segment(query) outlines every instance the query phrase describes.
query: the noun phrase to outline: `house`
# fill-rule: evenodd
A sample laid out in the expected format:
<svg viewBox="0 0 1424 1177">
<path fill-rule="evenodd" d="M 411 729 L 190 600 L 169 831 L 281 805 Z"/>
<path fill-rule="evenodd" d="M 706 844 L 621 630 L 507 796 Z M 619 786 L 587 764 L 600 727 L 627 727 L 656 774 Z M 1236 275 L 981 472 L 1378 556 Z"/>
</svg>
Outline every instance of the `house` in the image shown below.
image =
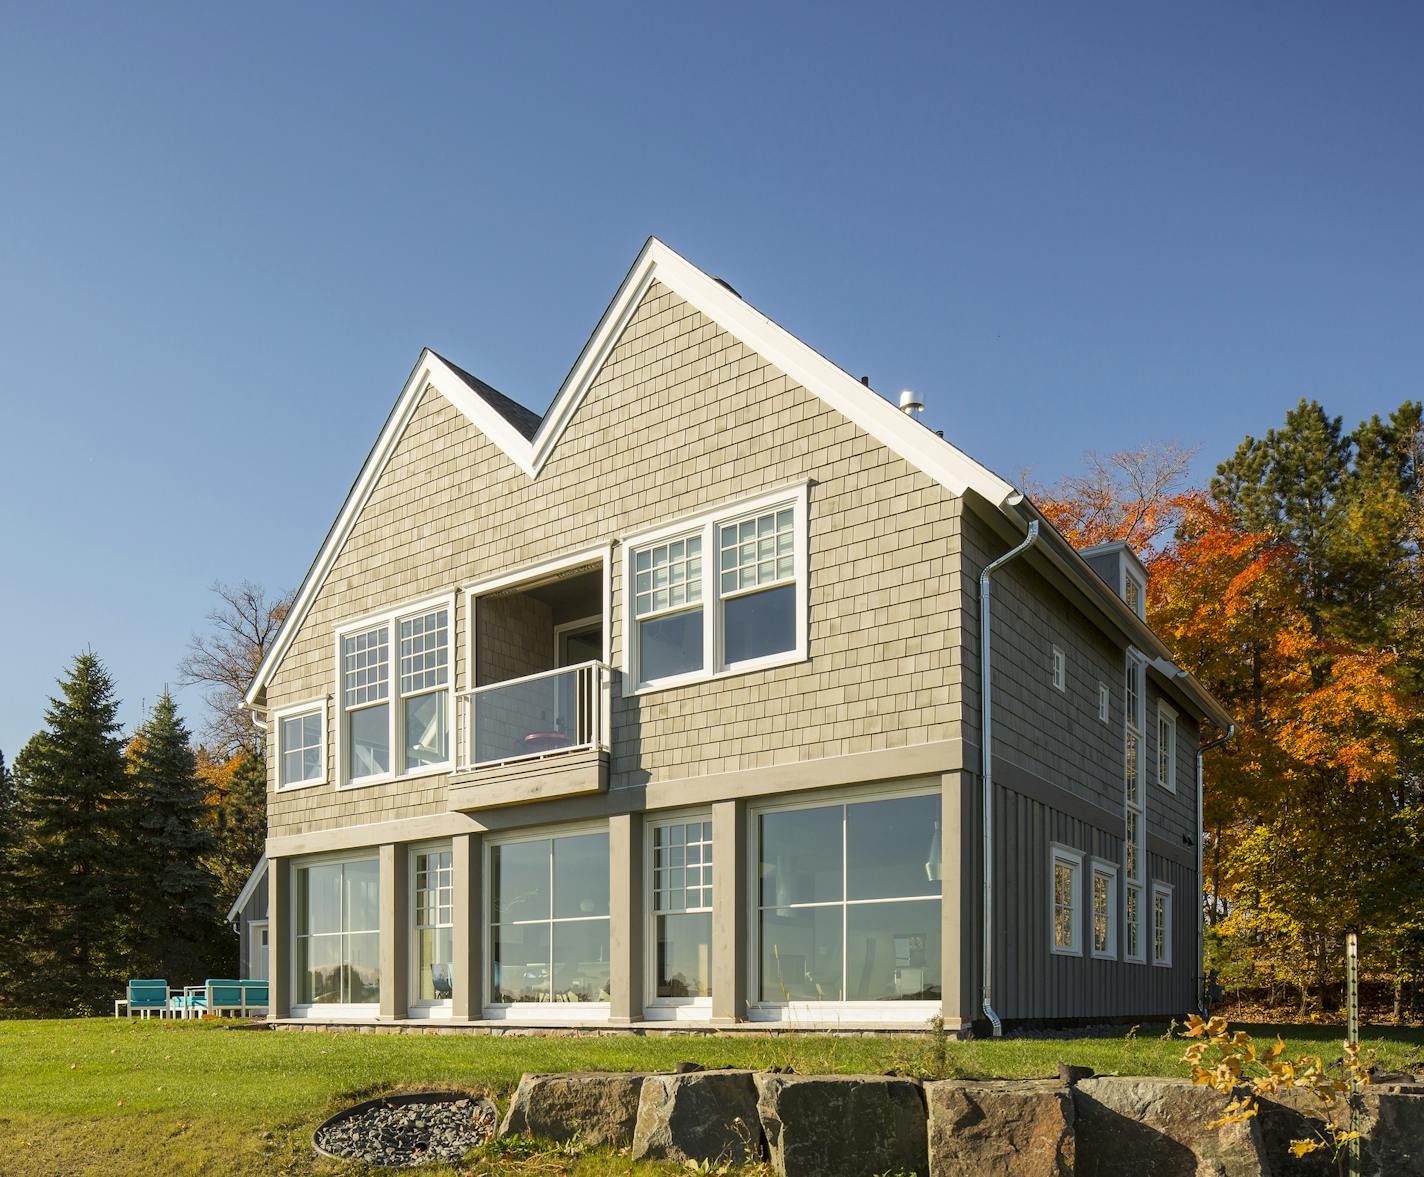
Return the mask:
<svg viewBox="0 0 1424 1177">
<path fill-rule="evenodd" d="M 665 1023 L 909 1026 L 941 1014 L 951 1028 L 1180 1015 L 1198 1007 L 1199 747 L 1231 720 L 1144 623 L 1145 569 L 1120 545 L 1077 553 L 1014 487 L 753 309 L 731 287 L 649 240 L 542 418 L 428 349 L 419 356 L 246 699 L 270 734 L 267 863 L 273 1019 L 623 1026 Z"/>
<path fill-rule="evenodd" d="M 269 941 L 267 860 L 265 854 L 259 859 L 227 913 L 226 921 L 238 935 L 238 970 L 241 979 L 267 979 L 269 975 Z"/>
</svg>

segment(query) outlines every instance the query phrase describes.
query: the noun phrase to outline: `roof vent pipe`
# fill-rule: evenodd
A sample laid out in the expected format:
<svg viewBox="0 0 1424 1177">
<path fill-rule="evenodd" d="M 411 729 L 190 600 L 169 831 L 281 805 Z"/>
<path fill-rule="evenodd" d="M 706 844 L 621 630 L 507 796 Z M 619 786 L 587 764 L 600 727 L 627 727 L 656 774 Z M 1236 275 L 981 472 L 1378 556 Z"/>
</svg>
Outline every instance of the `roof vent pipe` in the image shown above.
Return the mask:
<svg viewBox="0 0 1424 1177">
<path fill-rule="evenodd" d="M 899 410 L 917 421 L 925 409 L 924 403 L 914 391 L 904 390 L 900 393 L 899 402 Z"/>
<path fill-rule="evenodd" d="M 986 566 L 981 572 L 979 600 L 980 612 L 981 674 L 980 695 L 982 780 L 982 943 L 982 1011 L 991 1024 L 993 1037 L 1002 1037 L 1002 1023 L 992 1006 L 993 952 L 993 871 L 994 867 L 992 758 L 991 751 L 992 726 L 991 629 L 990 595 L 992 575 L 1003 566 L 1026 551 L 1037 542 L 1040 524 L 1034 519 L 1029 524 L 1025 539 L 1016 547 Z"/>
</svg>

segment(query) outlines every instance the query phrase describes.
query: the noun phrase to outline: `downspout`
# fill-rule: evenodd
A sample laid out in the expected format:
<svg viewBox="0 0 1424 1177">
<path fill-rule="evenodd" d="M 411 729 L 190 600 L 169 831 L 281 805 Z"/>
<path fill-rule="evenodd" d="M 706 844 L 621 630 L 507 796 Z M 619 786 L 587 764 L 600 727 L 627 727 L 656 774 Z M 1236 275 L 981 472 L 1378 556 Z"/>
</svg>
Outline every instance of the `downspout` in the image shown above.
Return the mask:
<svg viewBox="0 0 1424 1177">
<path fill-rule="evenodd" d="M 991 1024 L 993 1037 L 1002 1037 L 1002 1023 L 992 1006 L 993 924 L 993 798 L 991 736 L 992 730 L 990 593 L 992 575 L 1001 567 L 1025 552 L 1037 542 L 1040 522 L 1034 520 L 1029 523 L 1026 537 L 1019 545 L 984 568 L 981 573 L 979 588 L 981 659 L 980 712 L 980 738 L 982 762 L 982 894 L 983 898 L 982 975 L 981 981 L 982 1011 Z"/>
<path fill-rule="evenodd" d="M 1198 934 L 1197 939 L 1198 981 L 1198 1001 L 1200 1013 L 1204 1017 L 1208 1015 L 1207 986 L 1205 960 L 1205 911 L 1201 893 L 1204 867 L 1204 825 L 1203 762 L 1205 754 L 1232 739 L 1236 733 L 1236 723 L 1230 723 L 1224 735 L 1204 745 L 1199 746 L 1196 756 L 1196 786 L 1197 820 L 1196 859 Z"/>
</svg>

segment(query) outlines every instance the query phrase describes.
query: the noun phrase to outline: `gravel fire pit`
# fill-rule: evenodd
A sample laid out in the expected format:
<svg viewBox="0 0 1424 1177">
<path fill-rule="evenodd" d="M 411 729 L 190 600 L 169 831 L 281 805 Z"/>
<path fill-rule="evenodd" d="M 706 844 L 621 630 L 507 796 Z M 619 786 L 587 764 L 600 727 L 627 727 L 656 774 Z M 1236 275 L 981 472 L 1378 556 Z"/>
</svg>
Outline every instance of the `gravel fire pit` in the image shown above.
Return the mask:
<svg viewBox="0 0 1424 1177">
<path fill-rule="evenodd" d="M 393 1168 L 407 1168 L 427 1163 L 459 1161 L 468 1150 L 491 1138 L 497 1125 L 497 1110 L 490 1100 L 456 1092 L 422 1092 L 387 1096 L 366 1101 L 336 1113 L 316 1130 L 312 1140 L 317 1153 L 337 1159 L 356 1160 Z"/>
</svg>

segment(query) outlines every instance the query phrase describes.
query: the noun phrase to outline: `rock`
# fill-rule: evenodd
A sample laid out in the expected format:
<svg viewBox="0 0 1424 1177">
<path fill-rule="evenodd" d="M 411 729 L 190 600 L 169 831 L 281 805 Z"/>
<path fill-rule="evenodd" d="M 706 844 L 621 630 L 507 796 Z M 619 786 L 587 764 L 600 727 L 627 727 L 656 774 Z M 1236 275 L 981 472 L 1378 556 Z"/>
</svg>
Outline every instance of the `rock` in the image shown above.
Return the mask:
<svg viewBox="0 0 1424 1177">
<path fill-rule="evenodd" d="M 1424 1095 L 1388 1088 L 1376 1090 L 1373 1085 L 1359 1096 L 1358 1129 L 1363 1133 L 1361 1177 L 1421 1177 L 1424 1173 Z M 1266 1149 L 1275 1173 L 1281 1177 L 1333 1177 L 1337 1171 L 1327 1148 L 1295 1158 L 1289 1151 L 1291 1141 L 1325 1136 L 1324 1125 L 1330 1118 L 1348 1128 L 1349 1107 L 1342 1095 L 1332 1104 L 1325 1104 L 1304 1090 L 1288 1089 L 1260 1102 L 1259 1118 Z"/>
<path fill-rule="evenodd" d="M 638 1073 L 589 1073 L 523 1074 L 500 1129 L 500 1136 L 516 1134 L 560 1142 L 576 1139 L 590 1146 L 622 1146 L 631 1142 L 638 1114 L 639 1098 L 645 1075 Z"/>
<path fill-rule="evenodd" d="M 691 1061 L 679 1061 L 674 1064 L 673 1073 L 680 1074 L 685 1074 L 699 1072 L 708 1069 L 701 1064 Z"/>
<path fill-rule="evenodd" d="M 682 1074 L 650 1074 L 643 1079 L 632 1146 L 632 1158 L 740 1164 L 760 1159 L 763 1151 L 762 1131 L 757 1113 L 757 1095 L 751 1072 L 736 1070 L 713 1070 Z"/>
<path fill-rule="evenodd" d="M 927 1083 L 929 1174 L 935 1177 L 1064 1177 L 1074 1173 L 1075 1144 L 1073 1099 L 1069 1086 L 1054 1079 L 1014 1081 L 948 1081 Z"/>
<path fill-rule="evenodd" d="M 1058 1082 L 1071 1086 L 1086 1078 L 1092 1078 L 1095 1073 L 1092 1067 L 1069 1064 L 1061 1062 L 1058 1065 Z"/>
<path fill-rule="evenodd" d="M 331 1118 L 317 1130 L 312 1140 L 317 1150 L 327 1155 L 366 1162 L 386 1168 L 406 1168 L 432 1162 L 456 1163 L 472 1148 L 491 1138 L 497 1117 L 495 1108 L 488 1100 L 434 1095 L 404 1095 L 368 1101 Z"/>
<path fill-rule="evenodd" d="M 1258 1123 L 1255 1118 L 1217 1129 L 1206 1125 L 1222 1114 L 1229 1097 L 1186 1080 L 1161 1078 L 1099 1077 L 1083 1080 L 1072 1088 L 1076 1123 L 1076 1174 L 1080 1177 L 1230 1177 L 1263 1177 L 1271 1172 Z"/>
<path fill-rule="evenodd" d="M 919 1080 L 884 1076 L 793 1076 L 763 1073 L 756 1075 L 757 1109 L 772 1166 L 783 1177 L 821 1177 L 833 1173 L 840 1177 L 865 1177 L 888 1172 L 924 1174 L 928 1173 L 924 1093 Z"/>
</svg>

